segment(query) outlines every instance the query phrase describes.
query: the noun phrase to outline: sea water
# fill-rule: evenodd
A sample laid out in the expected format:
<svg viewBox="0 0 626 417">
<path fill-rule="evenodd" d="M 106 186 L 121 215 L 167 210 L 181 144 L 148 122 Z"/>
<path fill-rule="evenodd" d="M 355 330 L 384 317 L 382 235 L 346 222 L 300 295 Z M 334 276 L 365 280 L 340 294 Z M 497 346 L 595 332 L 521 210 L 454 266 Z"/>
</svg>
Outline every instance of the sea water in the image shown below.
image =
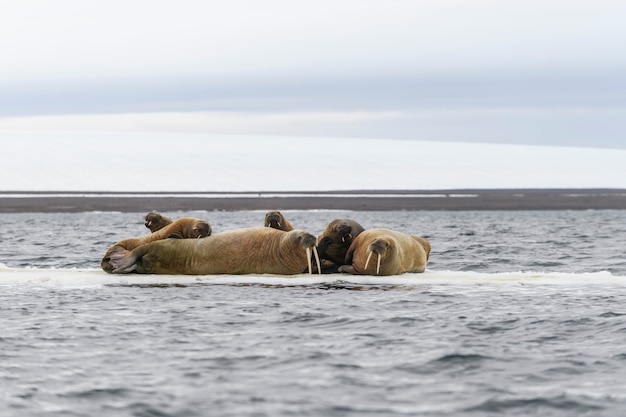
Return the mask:
<svg viewBox="0 0 626 417">
<path fill-rule="evenodd" d="M 386 227 L 428 237 L 433 247 L 426 273 L 386 277 L 336 275 L 156 276 L 107 274 L 99 269 L 100 259 L 110 245 L 124 238 L 146 234 L 141 213 L 29 213 L 1 214 L 0 228 L 0 416 L 500 416 L 619 416 L 626 412 L 626 211 L 448 212 L 379 212 L 285 211 L 285 216 L 296 226 L 317 235 L 334 218 L 353 218 L 367 228 Z M 263 224 L 264 211 L 222 212 L 202 211 L 165 213 L 171 217 L 193 216 L 208 219 L 215 232 Z"/>
</svg>

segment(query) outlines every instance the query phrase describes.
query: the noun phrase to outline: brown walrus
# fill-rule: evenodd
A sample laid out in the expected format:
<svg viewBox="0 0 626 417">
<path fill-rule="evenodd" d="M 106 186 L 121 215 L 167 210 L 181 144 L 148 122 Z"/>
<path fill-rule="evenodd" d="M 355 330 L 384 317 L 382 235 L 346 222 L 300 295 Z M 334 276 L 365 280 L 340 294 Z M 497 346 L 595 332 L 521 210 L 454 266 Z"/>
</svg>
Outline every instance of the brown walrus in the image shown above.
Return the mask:
<svg viewBox="0 0 626 417">
<path fill-rule="evenodd" d="M 145 223 L 144 223 L 147 228 L 152 232 L 159 230 L 173 222 L 169 217 L 153 212 L 149 212 L 144 217 Z"/>
<path fill-rule="evenodd" d="M 424 238 L 386 229 L 372 229 L 361 232 L 353 241 L 346 255 L 346 265 L 339 267 L 339 272 L 367 275 L 396 275 L 408 272 L 424 272 L 431 249 L 430 243 Z M 377 254 L 375 259 L 371 259 L 373 254 Z"/>
<path fill-rule="evenodd" d="M 119 273 L 127 273 L 132 272 L 150 274 L 188 274 L 197 275 L 220 274 L 299 274 L 308 270 L 311 274 L 311 250 L 317 255 L 315 248 L 316 238 L 309 233 L 299 230 L 287 232 L 265 227 L 257 227 L 222 232 L 204 239 L 167 239 L 144 244 L 130 251 L 116 252 L 110 254 L 111 270 L 106 272 Z M 316 257 L 318 264 L 320 259 Z"/>
<path fill-rule="evenodd" d="M 210 235 L 212 231 L 209 223 L 204 220 L 193 218 L 185 217 L 178 219 L 167 226 L 157 231 L 145 236 L 125 239 L 116 243 L 108 249 L 101 262 L 102 269 L 107 272 L 111 272 L 112 268 L 110 261 L 112 253 L 118 253 L 127 252 L 143 244 L 169 238 L 186 239 L 204 238 Z"/>
<path fill-rule="evenodd" d="M 345 258 L 349 247 L 353 241 L 359 234 L 365 230 L 359 223 L 351 219 L 335 219 L 328 224 L 317 240 L 319 257 L 324 261 L 322 267 L 323 272 L 337 272 L 337 268 L 342 265 L 346 264 Z"/>
<path fill-rule="evenodd" d="M 284 216 L 280 211 L 276 210 L 271 210 L 266 213 L 264 223 L 264 227 L 268 227 L 280 230 L 287 231 L 291 231 L 295 229 L 291 224 Z"/>
</svg>

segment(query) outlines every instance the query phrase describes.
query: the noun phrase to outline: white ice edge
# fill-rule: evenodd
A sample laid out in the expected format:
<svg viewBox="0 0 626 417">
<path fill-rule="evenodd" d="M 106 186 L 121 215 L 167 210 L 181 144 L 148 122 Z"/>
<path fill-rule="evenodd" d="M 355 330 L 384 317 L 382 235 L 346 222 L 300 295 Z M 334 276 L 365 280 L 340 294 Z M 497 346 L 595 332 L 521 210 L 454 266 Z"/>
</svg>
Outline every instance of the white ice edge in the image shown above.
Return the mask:
<svg viewBox="0 0 626 417">
<path fill-rule="evenodd" d="M 446 284 L 465 285 L 488 284 L 540 284 L 588 285 L 605 284 L 626 286 L 626 276 L 616 276 L 607 271 L 602 271 L 586 273 L 544 272 L 525 271 L 488 273 L 444 270 L 440 271 L 427 270 L 423 273 L 409 273 L 393 276 L 360 276 L 344 274 L 311 275 L 303 274 L 289 276 L 265 274 L 235 275 L 149 275 L 134 274 L 110 275 L 99 269 L 62 269 L 12 268 L 0 263 L 0 285 L 31 284 L 70 286 L 131 285 L 180 285 L 204 284 L 239 285 L 254 284 L 276 286 L 302 286 L 323 284 L 386 285 L 418 286 L 428 284 Z"/>
</svg>

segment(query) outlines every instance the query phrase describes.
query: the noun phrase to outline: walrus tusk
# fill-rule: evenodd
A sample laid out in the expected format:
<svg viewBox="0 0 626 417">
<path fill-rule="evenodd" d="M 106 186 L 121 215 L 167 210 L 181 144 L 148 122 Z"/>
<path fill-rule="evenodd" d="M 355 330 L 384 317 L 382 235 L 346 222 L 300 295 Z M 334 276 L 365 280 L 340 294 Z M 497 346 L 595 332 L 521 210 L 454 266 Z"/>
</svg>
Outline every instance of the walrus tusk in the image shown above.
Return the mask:
<svg viewBox="0 0 626 417">
<path fill-rule="evenodd" d="M 311 251 L 310 247 L 308 247 L 306 248 L 306 252 L 308 267 L 308 272 L 310 276 L 312 273 L 312 268 L 311 255 Z"/>
<path fill-rule="evenodd" d="M 380 254 L 377 254 L 378 259 L 377 266 L 377 273 L 376 273 L 378 276 L 380 272 L 381 258 Z"/>
<path fill-rule="evenodd" d="M 308 266 L 308 270 L 309 274 L 312 274 L 312 268 L 311 251 L 312 250 L 316 260 L 317 269 L 319 274 L 321 275 L 321 266 L 318 252 L 316 246 L 313 246 L 311 250 L 311 246 L 305 249 L 306 253 Z"/>
<path fill-rule="evenodd" d="M 321 275 L 321 268 L 320 261 L 318 253 L 317 248 L 315 245 L 313 248 L 313 252 L 315 256 L 317 265 L 318 273 L 318 275 Z"/>
<path fill-rule="evenodd" d="M 365 265 L 364 270 L 367 270 L 367 267 L 369 263 L 371 256 L 373 252 L 370 251 L 366 260 L 366 261 Z"/>
</svg>

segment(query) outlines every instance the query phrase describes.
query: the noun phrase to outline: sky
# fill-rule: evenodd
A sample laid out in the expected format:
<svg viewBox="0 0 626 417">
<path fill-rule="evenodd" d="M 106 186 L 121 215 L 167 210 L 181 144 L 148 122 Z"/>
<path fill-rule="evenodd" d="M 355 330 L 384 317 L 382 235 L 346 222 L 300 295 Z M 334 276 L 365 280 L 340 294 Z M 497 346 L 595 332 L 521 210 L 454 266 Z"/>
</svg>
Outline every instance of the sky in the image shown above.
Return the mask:
<svg viewBox="0 0 626 417">
<path fill-rule="evenodd" d="M 619 0 L 323 0 L 300 2 L 284 0 L 175 1 L 142 0 L 4 0 L 0 8 L 0 132 L 138 132 L 219 135 L 279 135 L 306 138 L 370 138 L 453 143 L 484 143 L 625 149 L 626 105 L 626 2 Z"/>
</svg>

